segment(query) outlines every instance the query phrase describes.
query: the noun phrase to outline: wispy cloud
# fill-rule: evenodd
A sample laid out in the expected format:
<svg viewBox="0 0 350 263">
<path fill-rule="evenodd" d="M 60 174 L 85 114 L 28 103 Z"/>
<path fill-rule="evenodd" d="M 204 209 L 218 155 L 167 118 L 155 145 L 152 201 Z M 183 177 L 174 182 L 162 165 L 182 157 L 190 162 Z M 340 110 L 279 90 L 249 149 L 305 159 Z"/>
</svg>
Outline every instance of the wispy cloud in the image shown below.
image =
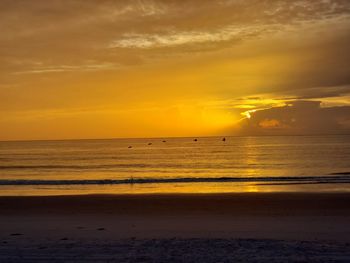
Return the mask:
<svg viewBox="0 0 350 263">
<path fill-rule="evenodd" d="M 50 73 L 69 72 L 82 71 L 80 72 L 89 71 L 110 70 L 116 69 L 120 68 L 119 65 L 112 63 L 105 63 L 103 64 L 96 64 L 74 65 L 68 65 L 48 66 L 44 66 L 26 70 L 22 71 L 14 72 L 14 74 L 31 74 Z"/>
<path fill-rule="evenodd" d="M 274 32 L 282 32 L 296 28 L 300 30 L 304 25 L 319 23 L 324 24 L 329 21 L 349 18 L 350 4 L 340 0 L 319 1 L 319 2 L 304 0 L 290 2 L 288 1 L 221 1 L 217 4 L 205 2 L 197 8 L 193 7 L 194 2 L 190 2 L 187 7 L 189 9 L 183 14 L 179 14 L 179 20 L 162 18 L 165 23 L 161 26 L 158 21 L 154 21 L 154 26 L 148 33 L 142 32 L 138 32 L 132 29 L 119 35 L 112 41 L 108 44 L 108 48 L 135 48 L 143 49 L 172 47 L 195 44 L 227 42 L 233 40 L 245 40 L 251 37 L 258 37 L 263 34 Z M 176 5 L 167 8 L 171 15 L 176 11 Z M 208 19 L 203 20 L 203 13 L 207 13 Z M 213 16 L 218 12 L 224 16 L 217 16 Z M 187 22 L 191 27 L 183 27 Z M 147 31 L 147 27 L 141 29 Z M 230 18 L 233 13 L 235 15 Z M 172 20 L 173 24 L 169 24 Z M 179 22 L 181 18 L 183 21 Z"/>
<path fill-rule="evenodd" d="M 273 27 L 269 27 L 262 25 L 252 25 L 243 27 L 233 26 L 227 26 L 216 30 L 204 31 L 171 31 L 161 34 L 144 34 L 130 33 L 122 35 L 119 39 L 113 41 L 108 47 L 111 48 L 142 48 L 147 49 L 147 48 L 170 47 L 191 44 L 197 44 L 209 42 L 220 42 L 251 37 L 260 33 L 273 30 Z"/>
</svg>

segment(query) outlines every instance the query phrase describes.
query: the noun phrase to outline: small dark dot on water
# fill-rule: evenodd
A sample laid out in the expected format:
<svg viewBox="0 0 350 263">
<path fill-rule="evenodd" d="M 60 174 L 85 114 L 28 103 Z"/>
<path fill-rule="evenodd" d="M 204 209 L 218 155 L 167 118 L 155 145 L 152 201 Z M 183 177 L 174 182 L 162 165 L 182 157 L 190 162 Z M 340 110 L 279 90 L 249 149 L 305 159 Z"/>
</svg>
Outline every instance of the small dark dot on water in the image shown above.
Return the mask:
<svg viewBox="0 0 350 263">
<path fill-rule="evenodd" d="M 61 240 L 68 240 L 68 238 L 64 237 L 65 238 L 61 238 Z"/>
<path fill-rule="evenodd" d="M 96 230 L 101 231 L 105 230 L 105 228 L 99 228 Z"/>
<path fill-rule="evenodd" d="M 4 244 L 5 244 L 9 243 L 6 241 L 1 242 Z"/>
<path fill-rule="evenodd" d="M 20 236 L 24 234 L 18 233 L 12 233 L 11 236 Z"/>
</svg>

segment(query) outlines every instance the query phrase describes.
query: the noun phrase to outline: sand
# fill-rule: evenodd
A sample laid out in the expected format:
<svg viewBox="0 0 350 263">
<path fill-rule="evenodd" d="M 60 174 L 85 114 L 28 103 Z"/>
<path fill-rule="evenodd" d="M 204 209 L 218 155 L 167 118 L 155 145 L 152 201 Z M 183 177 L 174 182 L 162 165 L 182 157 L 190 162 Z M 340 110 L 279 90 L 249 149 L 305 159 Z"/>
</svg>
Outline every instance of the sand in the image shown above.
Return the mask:
<svg viewBox="0 0 350 263">
<path fill-rule="evenodd" d="M 14 262 L 18 261 L 35 262 L 40 260 L 64 262 L 69 260 L 80 261 L 153 262 L 231 262 L 241 260 L 245 262 L 350 262 L 350 193 L 245 193 L 244 194 L 148 195 L 97 195 L 75 196 L 25 197 L 0 197 L 0 262 Z"/>
</svg>

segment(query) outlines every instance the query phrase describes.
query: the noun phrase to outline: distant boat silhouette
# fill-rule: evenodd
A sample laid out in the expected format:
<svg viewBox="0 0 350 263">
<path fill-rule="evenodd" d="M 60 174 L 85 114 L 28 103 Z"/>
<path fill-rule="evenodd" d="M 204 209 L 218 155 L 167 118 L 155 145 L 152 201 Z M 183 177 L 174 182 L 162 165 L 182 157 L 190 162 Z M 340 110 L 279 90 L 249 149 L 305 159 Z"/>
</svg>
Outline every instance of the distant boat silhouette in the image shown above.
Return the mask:
<svg viewBox="0 0 350 263">
<path fill-rule="evenodd" d="M 152 145 L 152 143 L 148 143 L 148 145 Z"/>
<path fill-rule="evenodd" d="M 128 146 L 128 148 L 132 148 L 132 146 Z"/>
<path fill-rule="evenodd" d="M 199 140 L 195 139 L 193 141 L 197 142 Z"/>
<path fill-rule="evenodd" d="M 161 141 L 164 143 L 167 141 L 165 140 Z"/>
<path fill-rule="evenodd" d="M 225 136 L 222 140 L 224 143 L 226 140 Z"/>
</svg>

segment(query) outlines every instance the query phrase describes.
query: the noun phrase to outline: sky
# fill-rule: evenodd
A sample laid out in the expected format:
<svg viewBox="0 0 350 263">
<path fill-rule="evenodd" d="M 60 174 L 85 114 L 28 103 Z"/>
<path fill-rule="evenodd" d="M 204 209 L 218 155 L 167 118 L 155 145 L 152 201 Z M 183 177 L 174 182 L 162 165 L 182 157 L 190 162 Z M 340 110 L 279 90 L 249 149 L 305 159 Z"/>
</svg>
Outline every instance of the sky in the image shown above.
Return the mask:
<svg viewBox="0 0 350 263">
<path fill-rule="evenodd" d="M 350 1 L 346 0 L 181 0 L 132 0 L 128 1 L 90 0 L 1 0 L 0 8 L 0 140 L 71 139 L 97 138 L 244 135 L 350 134 Z"/>
</svg>

